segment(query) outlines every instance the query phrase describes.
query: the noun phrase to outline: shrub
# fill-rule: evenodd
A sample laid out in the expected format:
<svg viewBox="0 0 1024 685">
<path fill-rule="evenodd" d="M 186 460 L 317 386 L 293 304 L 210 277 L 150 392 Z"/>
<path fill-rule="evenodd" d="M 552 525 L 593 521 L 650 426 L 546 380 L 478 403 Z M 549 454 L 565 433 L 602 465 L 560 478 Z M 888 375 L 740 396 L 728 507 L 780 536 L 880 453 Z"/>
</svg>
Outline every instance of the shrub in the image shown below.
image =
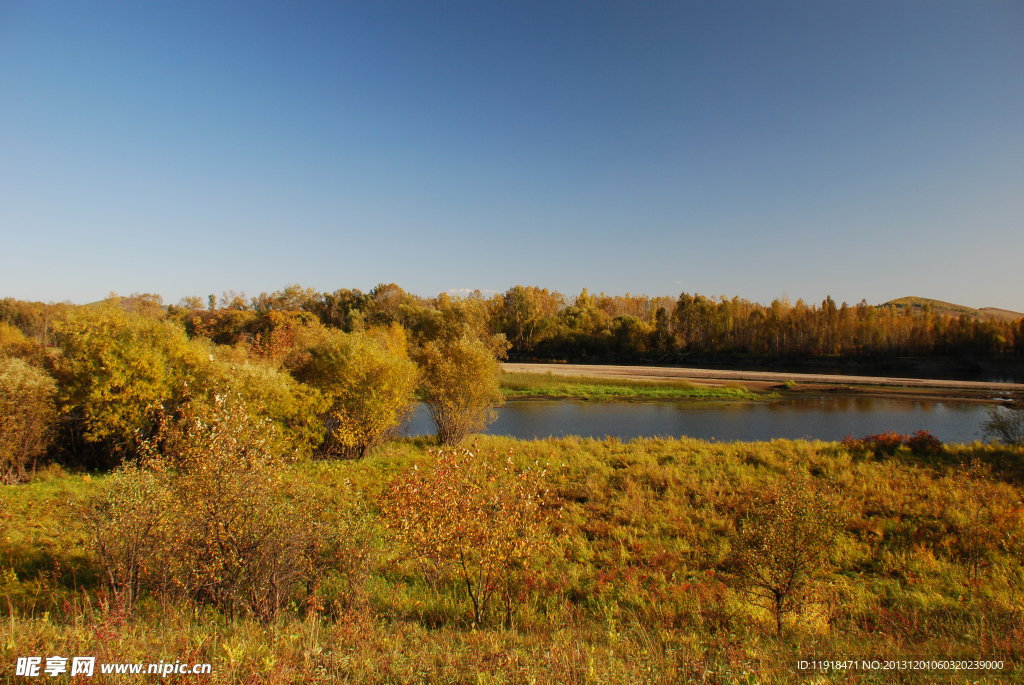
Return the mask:
<svg viewBox="0 0 1024 685">
<path fill-rule="evenodd" d="M 292 452 L 303 456 L 312 453 L 324 441 L 322 416 L 327 409 L 327 401 L 318 389 L 299 382 L 272 362 L 260 359 L 244 359 L 244 352 L 234 348 L 217 347 L 215 353 L 217 358 L 213 365 L 212 385 L 223 392 L 239 394 L 253 415 L 269 418 L 274 424 L 277 443 L 274 448 L 281 453 Z M 228 357 L 237 354 L 243 358 L 233 363 L 220 357 Z"/>
<path fill-rule="evenodd" d="M 124 456 L 135 452 L 140 442 L 152 434 L 161 405 L 181 401 L 181 393 L 194 378 L 197 368 L 208 363 L 202 347 L 191 344 L 180 326 L 136 313 L 127 313 L 113 300 L 97 308 L 81 308 L 56 325 L 56 338 L 63 353 L 52 360 L 52 369 L 59 385 L 58 406 L 69 427 L 87 443 L 104 444 L 114 454 Z"/>
<path fill-rule="evenodd" d="M 996 440 L 1008 445 L 1024 445 L 1024 407 L 1009 407 L 993 406 L 988 409 L 989 418 L 982 423 L 982 435 L 987 440 Z"/>
<path fill-rule="evenodd" d="M 869 451 L 877 457 L 894 455 L 902 447 L 907 447 L 915 454 L 931 454 L 941 451 L 943 444 L 939 439 L 926 430 L 920 430 L 912 435 L 902 435 L 893 431 L 868 436 L 858 439 L 848 436 L 842 440 L 842 445 L 848 449 Z"/>
<path fill-rule="evenodd" d="M 26 481 L 29 464 L 34 472 L 36 460 L 45 453 L 52 436 L 51 430 L 55 414 L 54 398 L 56 391 L 55 381 L 44 372 L 19 359 L 0 357 L 0 482 L 9 484 Z"/>
<path fill-rule="evenodd" d="M 26 337 L 21 330 L 4 322 L 0 321 L 0 356 L 10 356 L 35 361 L 42 361 L 43 356 L 41 347 L 36 341 Z"/>
<path fill-rule="evenodd" d="M 270 451 L 275 441 L 270 420 L 255 418 L 238 397 L 222 394 L 209 403 L 197 399 L 183 406 L 176 416 L 162 421 L 156 436 L 142 445 L 142 466 L 118 471 L 106 492 L 84 508 L 93 531 L 94 544 L 111 586 L 129 607 L 145 585 L 180 593 L 200 603 L 211 604 L 233 615 L 243 611 L 267 622 L 312 578 L 313 561 L 319 551 L 320 524 L 278 492 L 282 489 L 285 464 Z"/>
<path fill-rule="evenodd" d="M 815 581 L 831 569 L 831 555 L 841 523 L 837 512 L 823 492 L 804 480 L 791 477 L 767 497 L 755 501 L 752 513 L 743 519 L 728 562 L 730 568 L 729 581 L 749 602 L 770 612 L 774 620 L 777 634 L 781 636 L 785 614 L 800 611 L 812 596 Z"/>
<path fill-rule="evenodd" d="M 254 418 L 240 398 L 227 395 L 215 397 L 213 403 L 192 402 L 187 405 L 176 419 L 163 422 L 156 441 L 149 445 L 148 464 L 167 489 L 170 503 L 167 534 L 174 553 L 168 553 L 169 574 L 178 587 L 193 599 L 229 610 L 233 614 L 242 609 L 264 620 L 271 620 L 310 574 L 315 532 L 297 507 L 275 495 L 282 485 L 284 463 L 271 450 L 275 440 L 270 420 Z"/>
<path fill-rule="evenodd" d="M 320 510 L 319 517 L 325 529 L 322 559 L 324 571 L 332 571 L 329 575 L 325 573 L 320 589 L 325 590 L 334 608 L 343 611 L 368 611 L 370 602 L 370 579 L 379 567 L 382 556 L 382 548 L 378 543 L 376 503 L 367 502 L 347 478 L 339 492 L 340 500 L 318 502 L 315 506 Z"/>
<path fill-rule="evenodd" d="M 465 335 L 457 339 L 430 341 L 418 350 L 416 358 L 423 374 L 422 395 L 436 428 L 438 441 L 443 445 L 458 445 L 471 433 L 481 431 L 497 417 L 492 407 L 503 404 L 503 396 L 500 389 L 501 366 L 491 349 L 481 340 Z"/>
<path fill-rule="evenodd" d="M 943 444 L 939 439 L 926 430 L 919 430 L 912 436 L 906 436 L 904 442 L 911 451 L 916 454 L 933 454 L 941 451 Z"/>
<path fill-rule="evenodd" d="M 961 463 L 954 476 L 954 487 L 948 494 L 951 500 L 948 510 L 955 522 L 958 546 L 966 564 L 969 577 L 975 581 L 980 581 L 983 567 L 990 565 L 990 556 L 1003 536 L 995 516 L 998 500 L 990 470 L 976 457 Z"/>
<path fill-rule="evenodd" d="M 158 584 L 166 569 L 162 555 L 166 533 L 161 527 L 169 505 L 167 489 L 153 472 L 133 466 L 124 466 L 116 470 L 107 483 L 105 490 L 79 509 L 91 535 L 93 548 L 119 607 L 127 616 L 131 613 L 143 589 Z"/>
<path fill-rule="evenodd" d="M 378 339 L 369 334 L 349 334 L 321 329 L 306 333 L 307 343 L 293 354 L 289 364 L 298 379 L 318 389 L 330 405 L 325 417 L 327 431 L 325 452 L 337 451 L 347 456 L 362 457 L 386 439 L 397 435 L 401 425 L 413 406 L 418 375 L 416 366 L 408 358 L 405 351 L 404 332 L 397 324 L 390 329 L 391 334 Z"/>
<path fill-rule="evenodd" d="M 546 471 L 538 468 L 516 470 L 509 458 L 503 461 L 496 455 L 480 456 L 464 449 L 460 451 L 438 451 L 432 470 L 424 473 L 416 469 L 395 480 L 383 497 L 381 507 L 386 527 L 393 538 L 403 559 L 415 565 L 431 586 L 454 578 L 465 587 L 473 609 L 474 623 L 484 625 L 489 618 L 491 602 L 496 594 L 509 597 L 522 570 L 527 567 L 542 545 L 546 532 L 544 508 L 547 496 Z M 512 608 L 507 605 L 509 622 Z"/>
</svg>

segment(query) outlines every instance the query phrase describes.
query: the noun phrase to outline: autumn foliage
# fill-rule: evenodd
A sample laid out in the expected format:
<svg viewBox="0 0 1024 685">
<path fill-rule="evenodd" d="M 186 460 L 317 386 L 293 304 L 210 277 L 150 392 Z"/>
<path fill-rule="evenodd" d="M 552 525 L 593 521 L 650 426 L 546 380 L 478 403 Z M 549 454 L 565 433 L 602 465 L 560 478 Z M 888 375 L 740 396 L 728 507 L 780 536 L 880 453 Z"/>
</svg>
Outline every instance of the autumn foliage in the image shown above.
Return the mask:
<svg viewBox="0 0 1024 685">
<path fill-rule="evenodd" d="M 883 455 L 892 456 L 903 446 L 915 454 L 932 454 L 941 450 L 943 443 L 928 431 L 920 430 L 911 435 L 902 435 L 893 431 L 889 431 L 856 439 L 848 435 L 842 442 L 843 447 L 856 451 L 867 451 L 878 457 Z"/>
<path fill-rule="evenodd" d="M 754 502 L 752 513 L 743 520 L 728 563 L 731 583 L 740 594 L 753 604 L 766 610 L 771 614 L 778 635 L 782 634 L 785 616 L 801 611 L 814 597 L 815 585 L 832 567 L 832 555 L 836 537 L 841 529 L 841 520 L 837 510 L 824 491 L 815 489 L 812 483 L 792 476 L 779 486 Z"/>
<path fill-rule="evenodd" d="M 417 353 L 416 358 L 423 372 L 422 395 L 437 430 L 438 441 L 443 445 L 458 445 L 471 433 L 480 432 L 496 418 L 493 407 L 502 405 L 503 401 L 500 385 L 501 367 L 494 354 L 483 341 L 464 335 L 456 339 L 426 343 Z"/>
<path fill-rule="evenodd" d="M 363 333 L 346 333 L 313 325 L 300 331 L 298 343 L 284 363 L 300 381 L 318 390 L 324 398 L 327 407 L 322 416 L 324 430 L 323 453 L 352 457 L 362 457 L 385 440 L 397 436 L 399 427 L 412 410 L 419 374 L 417 366 L 409 359 L 404 329 L 396 325 L 386 329 Z"/>
<path fill-rule="evenodd" d="M 468 449 L 437 451 L 432 467 L 420 471 L 417 467 L 392 483 L 381 502 L 385 525 L 396 546 L 400 558 L 417 569 L 427 583 L 432 586 L 453 581 L 464 586 L 472 607 L 474 624 L 483 625 L 491 619 L 492 601 L 498 596 L 510 601 L 521 575 L 545 543 L 548 494 L 546 483 L 547 471 L 539 466 L 523 469 L 516 468 L 510 456 L 478 454 Z"/>
<path fill-rule="evenodd" d="M 85 507 L 83 514 L 90 523 L 94 547 L 114 591 L 128 611 L 143 589 L 156 589 L 220 608 L 231 615 L 250 614 L 262 620 L 272 619 L 312 575 L 313 556 L 318 551 L 317 522 L 305 519 L 303 510 L 280 496 L 286 464 L 274 450 L 274 428 L 269 420 L 255 418 L 238 396 L 216 395 L 210 403 L 197 399 L 189 402 L 175 415 L 162 418 L 155 438 L 144 442 L 140 464 L 119 469 L 106 493 Z"/>
<path fill-rule="evenodd" d="M 46 373 L 17 358 L 0 358 L 0 483 L 8 484 L 21 482 L 27 478 L 31 466 L 33 471 L 36 460 L 44 455 L 52 436 L 52 426 L 55 416 L 54 399 L 56 384 Z"/>
</svg>

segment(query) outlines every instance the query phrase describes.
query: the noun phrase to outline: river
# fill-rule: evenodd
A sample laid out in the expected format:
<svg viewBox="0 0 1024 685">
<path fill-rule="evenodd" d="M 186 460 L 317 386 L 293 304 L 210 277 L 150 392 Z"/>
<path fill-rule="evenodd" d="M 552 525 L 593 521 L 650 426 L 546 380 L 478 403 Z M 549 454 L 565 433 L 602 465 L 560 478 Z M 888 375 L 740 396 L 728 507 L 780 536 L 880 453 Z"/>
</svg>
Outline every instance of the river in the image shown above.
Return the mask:
<svg viewBox="0 0 1024 685">
<path fill-rule="evenodd" d="M 610 436 L 625 440 L 641 437 L 690 437 L 722 441 L 763 441 L 778 438 L 798 439 L 839 440 L 848 435 L 859 437 L 891 430 L 904 434 L 926 429 L 944 442 L 962 443 L 980 439 L 982 422 L 987 418 L 987 406 L 969 403 L 912 401 L 891 399 L 838 398 L 784 400 L 767 402 L 621 402 L 603 403 L 565 400 L 511 401 L 498 410 L 498 418 L 485 432 L 525 439 L 570 436 L 602 438 Z M 433 434 L 433 427 L 425 406 L 418 405 L 405 430 L 412 436 Z"/>
</svg>

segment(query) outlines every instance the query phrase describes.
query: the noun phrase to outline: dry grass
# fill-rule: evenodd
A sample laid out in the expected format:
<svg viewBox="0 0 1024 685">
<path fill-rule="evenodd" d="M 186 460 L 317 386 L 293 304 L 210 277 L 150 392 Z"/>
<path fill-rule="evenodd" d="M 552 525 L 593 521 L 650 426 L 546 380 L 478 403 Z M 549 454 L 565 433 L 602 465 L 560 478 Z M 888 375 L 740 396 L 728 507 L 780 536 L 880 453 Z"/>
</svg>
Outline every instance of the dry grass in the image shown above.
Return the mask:
<svg viewBox="0 0 1024 685">
<path fill-rule="evenodd" d="M 967 682 L 1019 682 L 1024 676 L 1024 522 L 1023 449 L 973 444 L 918 456 L 903 448 L 881 459 L 829 443 L 794 441 L 716 444 L 693 440 L 516 440 L 480 436 L 477 451 L 512 453 L 518 464 L 547 464 L 559 513 L 550 526 L 552 545 L 520 589 L 512 624 L 472 628 L 472 610 L 458 585 L 432 589 L 390 556 L 390 544 L 377 518 L 377 497 L 399 472 L 431 462 L 425 439 L 396 441 L 361 462 L 306 462 L 291 476 L 306 483 L 330 511 L 363 511 L 369 562 L 344 577 L 325 569 L 321 582 L 273 623 L 228 618 L 211 609 L 178 602 L 163 603 L 158 592 L 145 597 L 130 620 L 109 600 L 95 573 L 84 534 L 66 502 L 103 488 L 105 478 L 51 473 L 49 479 L 2 489 L 5 531 L 0 534 L 6 663 L 28 654 L 96 655 L 100 661 L 211 661 L 214 675 L 203 682 L 500 683 L 794 683 L 796 658 L 897 657 L 1002 658 L 1008 665 L 1001 674 L 966 673 Z M 756 496 L 770 491 L 793 471 L 832 487 L 845 520 L 833 557 L 837 570 L 818 586 L 816 596 L 776 639 L 768 618 L 721 583 L 732 539 Z M 897 674 L 854 672 L 814 682 L 946 682 L 945 675 L 928 671 Z M 973 579 L 971 563 L 981 560 L 979 578 Z"/>
</svg>

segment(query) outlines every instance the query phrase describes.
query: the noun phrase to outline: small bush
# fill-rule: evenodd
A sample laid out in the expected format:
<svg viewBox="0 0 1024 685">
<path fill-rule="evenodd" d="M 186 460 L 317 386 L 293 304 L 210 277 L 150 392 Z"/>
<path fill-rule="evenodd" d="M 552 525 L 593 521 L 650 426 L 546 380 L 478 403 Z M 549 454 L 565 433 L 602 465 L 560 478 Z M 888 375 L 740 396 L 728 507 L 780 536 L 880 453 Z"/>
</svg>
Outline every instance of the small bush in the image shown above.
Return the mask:
<svg viewBox="0 0 1024 685">
<path fill-rule="evenodd" d="M 126 465 L 118 470 L 110 477 L 105 491 L 81 508 L 80 512 L 91 534 L 93 547 L 119 609 L 126 615 L 131 613 L 144 588 L 158 586 L 167 569 L 162 556 L 166 531 L 160 528 L 169 505 L 167 490 L 153 472 Z"/>
<path fill-rule="evenodd" d="M 848 449 L 859 451 L 867 451 L 873 453 L 877 457 L 895 455 L 901 447 L 906 447 L 916 454 L 933 454 L 941 451 L 943 443 L 928 431 L 920 430 L 912 435 L 902 435 L 893 431 L 868 436 L 858 439 L 848 436 L 842 440 L 842 445 Z"/>
<path fill-rule="evenodd" d="M 1024 445 L 1024 407 L 1009 407 L 993 406 L 988 409 L 989 418 L 982 423 L 982 435 L 987 440 L 995 440 L 1007 445 Z"/>
<path fill-rule="evenodd" d="M 179 588 L 195 600 L 227 609 L 233 614 L 243 610 L 265 620 L 271 620 L 310 575 L 315 531 L 299 509 L 276 495 L 281 488 L 284 464 L 271 450 L 275 440 L 270 420 L 254 419 L 241 400 L 230 396 L 216 396 L 212 404 L 190 402 L 175 420 L 164 422 L 149 454 L 147 466 L 157 472 L 168 491 L 170 503 L 168 537 L 174 553 L 168 555 L 170 576 Z"/>
<path fill-rule="evenodd" d="M 265 621 L 271 621 L 313 575 L 313 561 L 319 553 L 321 527 L 298 506 L 282 496 L 284 463 L 270 451 L 275 441 L 270 420 L 254 418 L 239 398 L 220 394 L 209 404 L 196 400 L 184 405 L 176 417 L 162 420 L 156 438 L 143 444 L 140 468 L 125 468 L 114 477 L 106 493 L 85 508 L 92 525 L 94 545 L 112 588 L 129 608 L 144 587 L 172 592 L 235 614 L 247 613 Z M 300 493 L 292 500 L 304 501 Z"/>
<path fill-rule="evenodd" d="M 809 483 L 797 478 L 791 478 L 766 497 L 755 502 L 752 513 L 743 520 L 727 564 L 730 569 L 729 580 L 732 586 L 754 605 L 769 611 L 774 619 L 777 634 L 782 635 L 784 615 L 800 611 L 812 596 L 815 582 L 831 569 L 831 556 L 841 523 L 838 513 L 825 494 Z"/>
<path fill-rule="evenodd" d="M 45 453 L 52 437 L 51 429 L 55 418 L 54 397 L 56 393 L 56 384 L 46 373 L 17 358 L 0 358 L 0 483 L 11 484 L 26 481 L 30 467 L 33 472 L 37 459 Z"/>
<path fill-rule="evenodd" d="M 939 439 L 926 430 L 919 430 L 912 436 L 908 436 L 904 439 L 904 443 L 914 454 L 933 454 L 941 451 L 943 444 Z"/>
<path fill-rule="evenodd" d="M 510 598 L 520 572 L 527 567 L 542 545 L 546 531 L 544 508 L 547 495 L 546 471 L 537 468 L 521 470 L 514 469 L 510 457 L 503 461 L 496 454 L 478 456 L 466 449 L 459 451 L 439 451 L 432 470 L 425 472 L 415 469 L 396 480 L 384 495 L 381 506 L 386 526 L 399 549 L 402 558 L 417 567 L 428 583 L 434 586 L 453 578 L 465 587 L 473 608 L 474 623 L 482 626 L 489 619 L 492 599 L 498 594 Z M 506 604 L 510 621 L 512 605 Z"/>
</svg>

